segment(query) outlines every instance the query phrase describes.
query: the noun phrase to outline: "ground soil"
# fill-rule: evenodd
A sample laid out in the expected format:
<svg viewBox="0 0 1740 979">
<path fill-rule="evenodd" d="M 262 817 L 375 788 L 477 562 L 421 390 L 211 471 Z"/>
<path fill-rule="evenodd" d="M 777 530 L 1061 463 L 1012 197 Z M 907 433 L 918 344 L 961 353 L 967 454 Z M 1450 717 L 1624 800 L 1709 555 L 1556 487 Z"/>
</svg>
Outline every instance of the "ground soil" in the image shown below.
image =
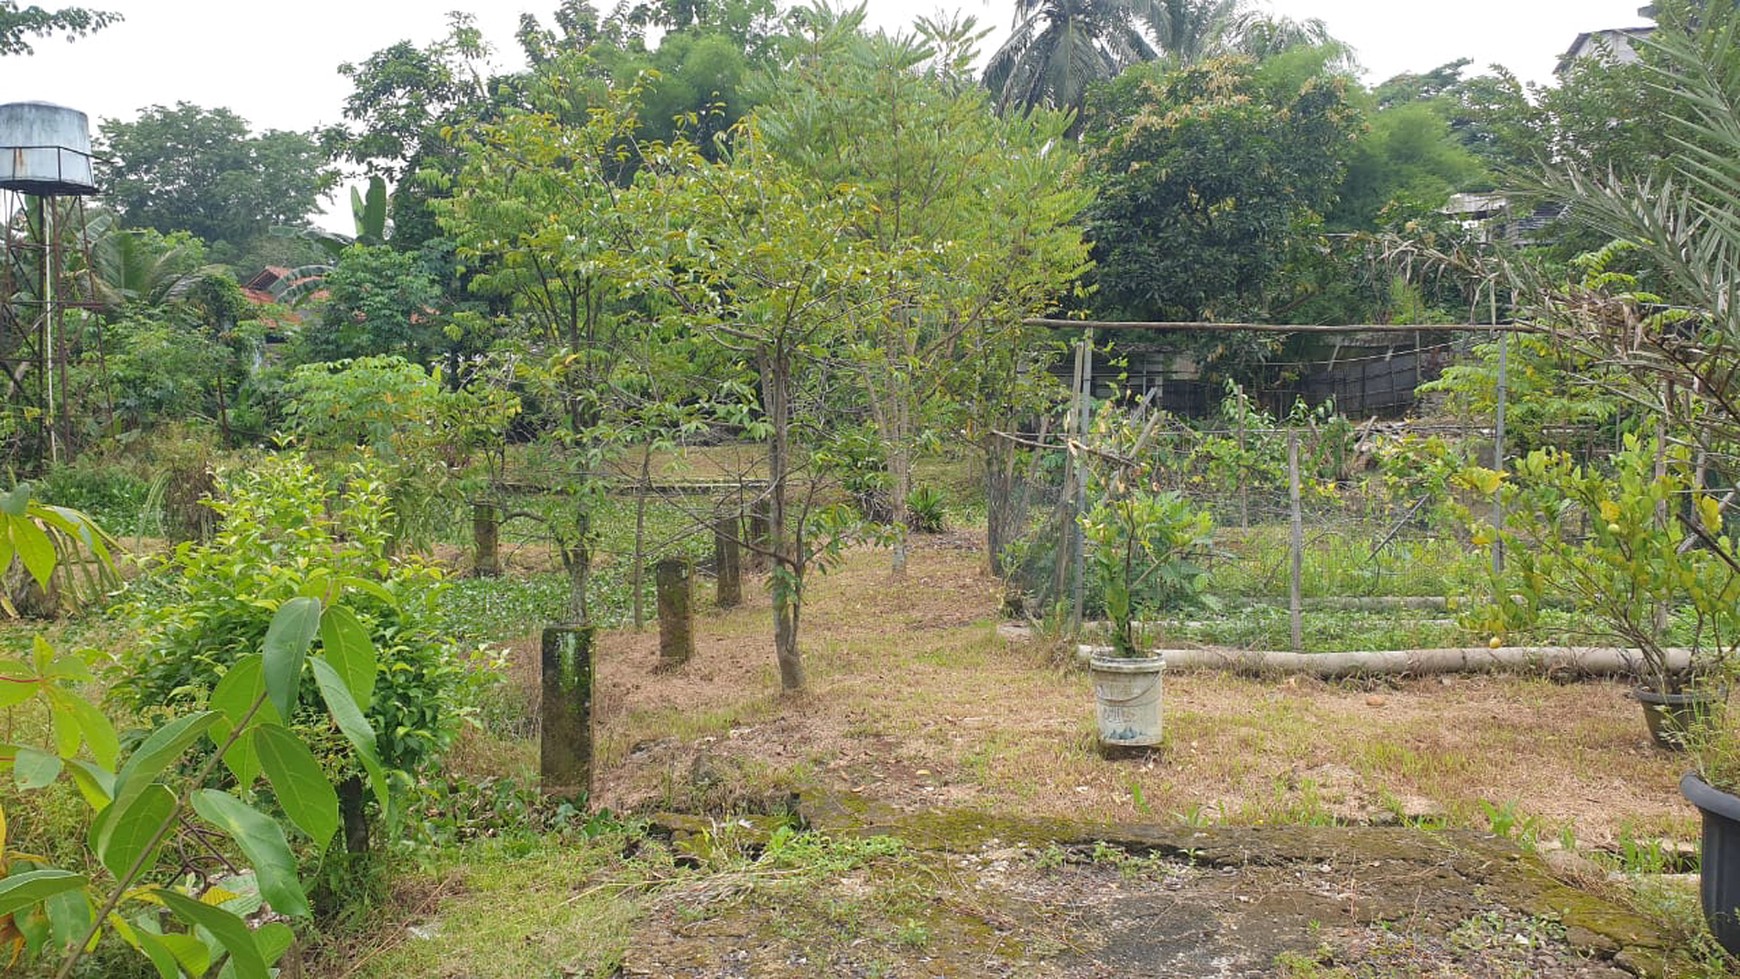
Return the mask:
<svg viewBox="0 0 1740 979">
<path fill-rule="evenodd" d="M 1653 747 L 1623 684 L 1484 675 L 1331 683 L 1305 678 L 1169 673 L 1165 690 L 1166 742 L 1156 751 L 1108 760 L 1096 750 L 1090 685 L 1060 643 L 999 632 L 1000 583 L 982 573 L 979 541 L 960 534 L 920 539 L 905 577 L 890 574 L 886 552 L 860 550 L 809 582 L 803 626 L 807 690 L 782 695 L 774 667 L 766 593 L 746 583 L 746 606 L 698 617 L 695 660 L 676 671 L 659 671 L 655 630 L 606 632 L 599 639 L 595 709 L 598 753 L 593 802 L 620 812 L 706 814 L 811 812 L 817 799 L 856 800 L 835 814 L 838 832 L 862 830 L 866 811 L 906 839 L 934 878 L 930 909 L 874 924 L 881 905 L 847 900 L 880 885 L 848 876 L 801 900 L 665 896 L 634 929 L 622 974 L 651 976 L 828 975 L 1241 976 L 1249 975 L 1600 976 L 1650 969 L 1649 927 L 1601 895 L 1564 887 L 1506 837 L 1595 849 L 1632 839 L 1695 840 L 1695 816 L 1675 791 L 1683 760 Z M 923 820 L 967 817 L 1050 827 L 1018 845 L 981 830 L 925 839 Z M 1137 868 L 1094 852 L 1090 840 L 1113 840 L 1130 853 L 1159 853 Z M 853 927 L 793 910 L 817 902 L 865 919 Z M 535 650 L 516 650 L 515 682 L 535 690 Z M 1239 854 L 1202 855 L 1236 837 Z M 1586 926 L 1588 917 L 1621 923 L 1606 931 Z"/>
</svg>

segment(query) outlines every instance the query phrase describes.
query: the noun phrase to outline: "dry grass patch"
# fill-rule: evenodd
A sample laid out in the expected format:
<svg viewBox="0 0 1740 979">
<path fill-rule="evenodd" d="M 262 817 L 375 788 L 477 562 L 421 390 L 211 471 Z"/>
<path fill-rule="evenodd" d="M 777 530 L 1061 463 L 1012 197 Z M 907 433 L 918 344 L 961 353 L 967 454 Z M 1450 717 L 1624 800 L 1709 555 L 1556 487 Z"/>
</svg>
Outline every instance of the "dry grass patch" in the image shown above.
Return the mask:
<svg viewBox="0 0 1740 979">
<path fill-rule="evenodd" d="M 1094 742 L 1091 688 L 1085 673 L 1056 667 L 1045 644 L 1009 642 L 995 628 L 1001 585 L 981 572 L 977 553 L 957 538 L 916 549 L 906 578 L 892 576 L 885 552 L 857 550 L 831 573 L 811 578 L 804 630 L 810 689 L 798 699 L 778 695 L 765 596 L 752 589 L 750 606 L 699 620 L 696 661 L 676 673 L 655 674 L 656 635 L 613 632 L 601 640 L 597 707 L 602 752 L 598 802 L 620 808 L 656 806 L 697 754 L 749 758 L 835 788 L 857 789 L 904 810 L 961 805 L 1014 814 L 1123 821 L 1173 818 L 1238 823 L 1293 821 L 1381 822 L 1406 817 L 1485 829 L 1488 806 L 1510 806 L 1544 834 L 1569 826 L 1583 843 L 1602 843 L 1639 828 L 1684 839 L 1695 835 L 1695 817 L 1680 804 L 1675 786 L 1684 761 L 1650 746 L 1637 709 L 1617 682 L 1559 684 L 1540 679 L 1493 676 L 1411 679 L 1379 684 L 1329 684 L 1306 678 L 1253 679 L 1213 673 L 1170 674 L 1166 679 L 1166 744 L 1146 757 L 1108 761 Z"/>
</svg>

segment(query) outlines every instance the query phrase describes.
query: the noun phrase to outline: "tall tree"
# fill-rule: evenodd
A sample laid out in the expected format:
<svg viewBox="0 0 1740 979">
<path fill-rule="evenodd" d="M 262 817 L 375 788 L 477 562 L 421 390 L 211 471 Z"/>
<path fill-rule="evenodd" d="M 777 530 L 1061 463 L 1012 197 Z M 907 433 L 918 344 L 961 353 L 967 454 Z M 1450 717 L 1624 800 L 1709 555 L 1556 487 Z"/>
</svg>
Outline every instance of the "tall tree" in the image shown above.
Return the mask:
<svg viewBox="0 0 1740 979">
<path fill-rule="evenodd" d="M 842 346 L 880 439 L 896 539 L 895 571 L 903 571 L 914 458 L 924 429 L 945 425 L 983 435 L 1002 419 L 962 416 L 962 391 L 979 389 L 978 372 L 996 370 L 1005 358 L 989 352 L 1020 346 L 1019 321 L 1044 309 L 1079 275 L 1086 258 L 1076 217 L 1087 198 L 1071 175 L 1072 157 L 1060 148 L 1067 118 L 1046 110 L 1001 119 L 992 114 L 984 90 L 952 84 L 974 57 L 969 45 L 938 61 L 939 46 L 956 33 L 939 37 L 846 34 L 825 56 L 806 60 L 785 78 L 785 88 L 757 115 L 772 148 L 817 181 L 857 186 L 875 202 L 853 233 L 888 269 L 879 301 L 863 304 Z"/>
<path fill-rule="evenodd" d="M 1009 38 L 987 61 L 984 76 L 986 86 L 995 94 L 999 108 L 1047 106 L 1064 109 L 1080 108 L 1090 84 L 1112 78 L 1130 64 L 1155 58 L 1158 53 L 1139 21 L 1147 0 L 1016 0 L 1016 24 Z"/>
<path fill-rule="evenodd" d="M 206 109 L 183 101 L 170 108 L 152 105 L 131 122 L 106 120 L 99 126 L 98 159 L 100 177 L 125 222 L 131 227 L 149 227 L 165 234 L 184 229 L 211 243 L 230 246 L 218 256 L 231 258 L 267 236 L 273 226 L 305 226 L 337 178 L 315 140 L 307 134 L 274 130 L 252 133 L 247 122 L 226 108 Z"/>
<path fill-rule="evenodd" d="M 124 20 L 120 13 L 79 7 L 67 7 L 52 11 L 35 5 L 21 8 L 16 0 L 0 0 L 0 55 L 29 55 L 35 52 L 29 39 L 63 33 L 69 41 Z"/>
</svg>

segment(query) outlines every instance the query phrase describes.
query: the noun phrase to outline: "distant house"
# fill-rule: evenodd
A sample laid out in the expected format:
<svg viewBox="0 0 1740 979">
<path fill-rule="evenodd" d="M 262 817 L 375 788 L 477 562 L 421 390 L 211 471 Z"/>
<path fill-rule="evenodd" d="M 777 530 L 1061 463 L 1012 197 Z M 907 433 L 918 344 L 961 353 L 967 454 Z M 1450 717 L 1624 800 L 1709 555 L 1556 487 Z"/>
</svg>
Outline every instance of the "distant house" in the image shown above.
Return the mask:
<svg viewBox="0 0 1740 979">
<path fill-rule="evenodd" d="M 1501 241 L 1516 245 L 1527 243 L 1542 244 L 1539 232 L 1563 214 L 1563 207 L 1546 203 L 1520 215 L 1513 212 L 1509 198 L 1500 192 L 1454 193 L 1439 212 L 1455 219 L 1467 230 L 1479 233 L 1482 241 Z"/>
<path fill-rule="evenodd" d="M 1656 28 L 1652 26 L 1598 30 L 1579 34 L 1568 50 L 1560 58 L 1555 69 L 1555 75 L 1563 76 L 1574 62 L 1583 59 L 1600 59 L 1615 64 L 1629 64 L 1639 62 L 1638 42 L 1652 34 Z"/>
</svg>

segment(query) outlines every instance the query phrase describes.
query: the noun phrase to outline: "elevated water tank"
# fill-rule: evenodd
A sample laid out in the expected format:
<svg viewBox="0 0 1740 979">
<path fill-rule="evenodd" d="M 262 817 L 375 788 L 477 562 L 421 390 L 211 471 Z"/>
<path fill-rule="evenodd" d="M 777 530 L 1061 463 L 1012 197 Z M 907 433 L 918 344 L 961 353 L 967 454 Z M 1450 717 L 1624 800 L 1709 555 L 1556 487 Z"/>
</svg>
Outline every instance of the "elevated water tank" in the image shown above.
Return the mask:
<svg viewBox="0 0 1740 979">
<path fill-rule="evenodd" d="M 44 102 L 17 102 L 0 105 L 0 188 L 40 196 L 82 196 L 97 192 L 93 176 L 88 117 L 84 112 Z"/>
</svg>

